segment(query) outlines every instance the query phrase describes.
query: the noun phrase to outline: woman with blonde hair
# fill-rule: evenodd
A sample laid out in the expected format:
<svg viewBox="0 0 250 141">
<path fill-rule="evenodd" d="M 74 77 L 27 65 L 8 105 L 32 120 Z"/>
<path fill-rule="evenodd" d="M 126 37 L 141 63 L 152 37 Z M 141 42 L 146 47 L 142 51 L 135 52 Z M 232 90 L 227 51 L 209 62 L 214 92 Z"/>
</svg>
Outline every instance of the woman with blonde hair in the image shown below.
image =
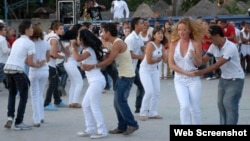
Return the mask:
<svg viewBox="0 0 250 141">
<path fill-rule="evenodd" d="M 197 70 L 202 63 L 202 45 L 201 45 L 204 36 L 207 31 L 203 27 L 199 22 L 191 18 L 183 18 L 177 23 L 173 29 L 170 39 L 170 45 L 168 57 L 169 67 L 175 72 L 174 79 L 175 89 L 180 106 L 180 116 L 181 124 L 201 124 L 200 98 L 201 94 L 201 85 L 200 76 L 194 76 L 193 71 Z"/>
</svg>

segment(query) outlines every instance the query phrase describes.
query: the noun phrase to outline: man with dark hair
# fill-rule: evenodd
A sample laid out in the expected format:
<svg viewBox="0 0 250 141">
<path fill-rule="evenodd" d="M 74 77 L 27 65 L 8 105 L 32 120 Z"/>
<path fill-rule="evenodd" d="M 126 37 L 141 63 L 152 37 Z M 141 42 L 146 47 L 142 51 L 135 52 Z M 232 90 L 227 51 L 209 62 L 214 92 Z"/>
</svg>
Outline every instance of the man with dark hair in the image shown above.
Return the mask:
<svg viewBox="0 0 250 141">
<path fill-rule="evenodd" d="M 203 64 L 207 63 L 212 56 L 216 57 L 216 63 L 204 69 L 195 72 L 196 75 L 202 75 L 217 69 L 220 68 L 222 73 L 219 81 L 218 90 L 218 106 L 220 118 L 220 125 L 234 125 L 238 123 L 239 109 L 239 104 L 243 89 L 244 85 L 244 81 L 245 75 L 240 63 L 240 59 L 239 57 L 238 50 L 235 44 L 224 37 L 223 29 L 217 25 L 213 25 L 209 27 L 209 31 L 211 39 L 212 44 L 209 48 L 207 52 L 202 59 Z"/>
<path fill-rule="evenodd" d="M 33 61 L 33 56 L 36 52 L 35 47 L 35 45 L 33 41 L 31 41 L 29 37 L 33 35 L 33 30 L 32 26 L 31 21 L 27 20 L 24 20 L 19 26 L 19 32 L 21 35 L 14 43 L 11 50 L 10 55 L 4 67 L 4 71 L 6 75 L 9 86 L 8 108 L 8 110 L 7 114 L 8 118 L 7 123 L 3 126 L 6 128 L 11 128 L 15 114 L 15 103 L 17 92 L 17 90 L 20 94 L 20 99 L 18 107 L 17 114 L 15 122 L 15 129 L 18 130 L 24 130 L 31 129 L 31 126 L 23 123 L 23 119 L 26 107 L 26 105 L 28 97 L 28 91 L 30 84 L 29 80 L 27 76 L 24 72 L 24 69 L 25 63 L 30 66 L 38 68 L 43 66 L 45 64 L 46 60 L 37 61 L 35 64 Z"/>
<path fill-rule="evenodd" d="M 110 64 L 115 60 L 118 68 L 118 71 L 119 77 L 116 82 L 115 88 L 114 105 L 118 120 L 118 126 L 116 129 L 112 130 L 109 131 L 110 134 L 119 134 L 124 133 L 122 134 L 127 135 L 131 134 L 139 128 L 137 121 L 134 118 L 127 101 L 134 79 L 135 74 L 134 71 L 130 54 L 129 49 L 125 43 L 121 39 L 117 38 L 118 32 L 115 24 L 113 23 L 107 23 L 102 26 L 102 39 L 113 44 L 112 50 L 110 52 L 107 58 L 101 62 L 97 64 L 83 64 L 84 71 L 85 70 L 90 70 L 94 68 L 106 66 Z"/>
<path fill-rule="evenodd" d="M 135 105 L 135 109 L 136 107 L 135 113 L 139 113 L 140 111 L 142 100 L 145 92 L 142 84 L 140 79 L 139 72 L 139 65 L 141 61 L 144 57 L 144 52 L 143 54 L 144 43 L 142 39 L 139 35 L 142 30 L 144 26 L 144 23 L 142 18 L 141 18 L 135 17 L 137 18 L 133 18 L 131 22 L 131 30 L 132 32 L 125 38 L 125 42 L 127 45 L 130 51 L 132 60 L 133 66 L 135 73 L 135 78 L 134 83 L 137 87 L 136 100 Z"/>
<path fill-rule="evenodd" d="M 102 20 L 101 10 L 103 10 L 107 8 L 103 5 L 98 4 L 94 1 L 96 0 L 90 0 L 89 3 L 89 7 L 87 11 L 87 13 L 89 13 L 92 20 Z"/>
</svg>

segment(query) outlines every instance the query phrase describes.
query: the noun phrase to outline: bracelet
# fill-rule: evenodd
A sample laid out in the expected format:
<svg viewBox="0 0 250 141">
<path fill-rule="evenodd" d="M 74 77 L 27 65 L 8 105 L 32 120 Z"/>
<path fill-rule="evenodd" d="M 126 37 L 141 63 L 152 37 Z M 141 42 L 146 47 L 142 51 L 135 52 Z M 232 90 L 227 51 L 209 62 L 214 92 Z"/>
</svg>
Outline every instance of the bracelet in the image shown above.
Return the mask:
<svg viewBox="0 0 250 141">
<path fill-rule="evenodd" d="M 94 69 L 98 68 L 97 67 L 96 63 L 94 66 Z"/>
</svg>

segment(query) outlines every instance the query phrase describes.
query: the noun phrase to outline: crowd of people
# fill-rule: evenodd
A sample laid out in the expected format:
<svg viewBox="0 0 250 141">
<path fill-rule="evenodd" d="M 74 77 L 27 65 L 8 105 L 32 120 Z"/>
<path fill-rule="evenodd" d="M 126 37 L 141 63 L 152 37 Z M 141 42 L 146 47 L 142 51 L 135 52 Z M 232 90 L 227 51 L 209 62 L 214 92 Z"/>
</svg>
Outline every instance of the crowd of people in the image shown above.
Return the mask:
<svg viewBox="0 0 250 141">
<path fill-rule="evenodd" d="M 23 130 L 38 127 L 45 121 L 44 110 L 51 111 L 56 111 L 60 108 L 81 108 L 85 121 L 85 130 L 78 133 L 79 136 L 94 138 L 103 138 L 110 134 L 118 134 L 129 135 L 140 128 L 128 103 L 128 98 L 134 83 L 137 87 L 134 114 L 139 113 L 139 120 L 146 122 L 149 119 L 164 119 L 157 111 L 161 92 L 161 79 L 172 77 L 177 97 L 180 107 L 180 124 L 202 124 L 200 101 L 202 94 L 202 78 L 209 80 L 213 78 L 219 78 L 218 91 L 218 107 L 221 125 L 237 124 L 239 115 L 239 104 L 244 86 L 245 73 L 250 72 L 249 58 L 250 60 L 250 43 L 249 24 L 242 22 L 241 29 L 236 31 L 233 21 L 229 23 L 225 20 L 216 19 L 209 21 L 205 21 L 200 18 L 196 19 L 184 17 L 176 23 L 167 20 L 163 26 L 150 27 L 148 19 L 137 17 L 127 21 L 112 23 L 102 23 L 96 32 L 88 20 L 86 16 L 85 23 L 72 25 L 65 33 L 65 25 L 56 20 L 51 23 L 50 30 L 45 36 L 40 24 L 34 24 L 29 20 L 22 21 L 18 27 L 19 37 L 15 36 L 15 28 L 7 27 L 4 23 L 0 23 L 0 82 L 4 83 L 9 92 L 7 111 L 7 121 L 4 127 L 10 129 L 13 123 L 16 130 Z M 101 103 L 104 90 L 111 86 L 113 82 L 114 100 L 114 107 L 118 122 L 117 127 L 112 130 L 107 130 L 101 108 Z M 59 87 L 63 80 L 59 74 L 57 66 L 59 60 L 63 60 L 63 66 L 70 82 L 68 93 L 69 100 L 67 104 L 62 100 Z M 30 91 L 34 125 L 28 125 L 23 122 L 29 91 Z M 97 17 L 91 14 L 92 10 L 106 8 L 91 0 L 89 12 L 92 19 Z M 79 98 L 83 91 L 85 77 L 89 85 L 84 93 L 84 97 L 81 103 Z M 18 109 L 15 110 L 15 99 L 18 93 L 20 98 Z M 123 1 L 114 1 L 113 10 L 118 3 Z M 49 83 L 44 98 L 44 89 L 46 89 L 46 83 Z M 25 70 L 26 65 L 29 66 L 28 74 Z M 113 18 L 124 19 L 118 16 Z"/>
</svg>

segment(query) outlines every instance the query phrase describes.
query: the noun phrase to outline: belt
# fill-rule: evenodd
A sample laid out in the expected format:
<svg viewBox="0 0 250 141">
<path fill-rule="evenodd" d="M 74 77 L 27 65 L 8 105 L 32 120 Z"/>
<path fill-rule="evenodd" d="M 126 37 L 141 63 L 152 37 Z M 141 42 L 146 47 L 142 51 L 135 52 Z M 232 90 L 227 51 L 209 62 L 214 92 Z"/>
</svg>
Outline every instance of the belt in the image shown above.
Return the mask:
<svg viewBox="0 0 250 141">
<path fill-rule="evenodd" d="M 222 78 L 223 79 L 229 81 L 233 81 L 241 79 L 239 78 L 226 78 L 228 79 Z"/>
<path fill-rule="evenodd" d="M 4 70 L 4 73 L 9 74 L 23 73 L 23 71 L 19 70 Z"/>
</svg>

